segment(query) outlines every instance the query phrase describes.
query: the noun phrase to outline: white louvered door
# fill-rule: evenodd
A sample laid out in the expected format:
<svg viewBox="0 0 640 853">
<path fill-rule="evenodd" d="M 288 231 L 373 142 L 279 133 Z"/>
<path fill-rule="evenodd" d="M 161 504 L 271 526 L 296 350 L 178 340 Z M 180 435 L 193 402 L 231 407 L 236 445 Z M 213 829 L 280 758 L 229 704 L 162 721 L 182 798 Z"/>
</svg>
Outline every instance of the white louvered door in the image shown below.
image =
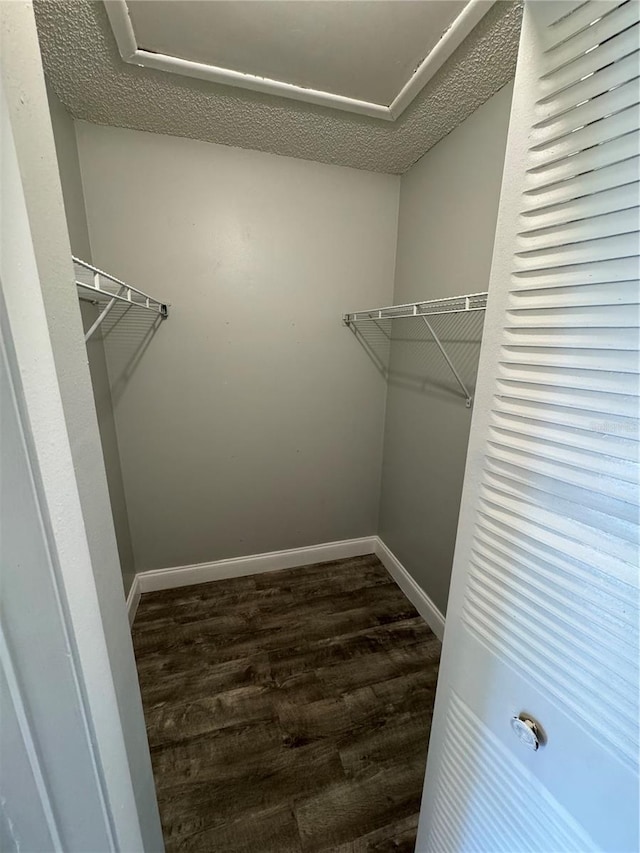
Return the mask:
<svg viewBox="0 0 640 853">
<path fill-rule="evenodd" d="M 629 853 L 639 850 L 638 719 L 638 506 L 639 178 L 640 4 L 636 1 L 532 2 L 525 10 L 477 388 L 417 850 L 438 853 L 466 851 L 611 851 Z M 535 752 L 518 740 L 510 721 L 523 712 L 542 726 L 545 743 Z"/>
</svg>

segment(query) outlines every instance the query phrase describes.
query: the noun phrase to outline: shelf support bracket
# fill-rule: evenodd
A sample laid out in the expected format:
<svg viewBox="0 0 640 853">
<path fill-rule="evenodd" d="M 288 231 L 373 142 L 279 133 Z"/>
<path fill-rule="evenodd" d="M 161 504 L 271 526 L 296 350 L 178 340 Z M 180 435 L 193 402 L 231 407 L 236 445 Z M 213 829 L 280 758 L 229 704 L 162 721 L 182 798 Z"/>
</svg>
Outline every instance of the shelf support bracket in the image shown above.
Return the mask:
<svg viewBox="0 0 640 853">
<path fill-rule="evenodd" d="M 111 310 L 117 301 L 117 297 L 113 297 L 107 304 L 87 331 L 84 336 L 85 344 L 99 327 Z M 125 288 L 120 288 L 117 296 L 121 296 Z"/>
<path fill-rule="evenodd" d="M 455 377 L 465 396 L 466 407 L 470 409 L 472 401 L 472 397 L 450 358 L 429 321 L 424 315 L 421 315 L 423 320 L 432 336 L 440 351 Z"/>
</svg>

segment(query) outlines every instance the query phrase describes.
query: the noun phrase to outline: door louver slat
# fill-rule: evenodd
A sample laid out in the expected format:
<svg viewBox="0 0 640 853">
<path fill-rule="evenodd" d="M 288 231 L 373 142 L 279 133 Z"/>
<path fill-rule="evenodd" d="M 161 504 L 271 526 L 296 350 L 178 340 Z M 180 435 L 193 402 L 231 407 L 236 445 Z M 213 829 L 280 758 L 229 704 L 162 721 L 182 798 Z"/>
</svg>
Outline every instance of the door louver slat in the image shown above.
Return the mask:
<svg viewBox="0 0 640 853">
<path fill-rule="evenodd" d="M 532 436 L 541 437 L 559 447 L 586 449 L 608 460 L 613 459 L 627 460 L 637 466 L 638 454 L 638 443 L 632 440 L 618 436 L 609 436 L 598 434 L 594 434 L 575 428 L 568 427 L 564 424 L 554 423 L 540 423 L 522 415 L 518 416 L 500 412 L 496 408 L 495 429 L 523 437 Z"/>
<path fill-rule="evenodd" d="M 550 46 L 544 52 L 548 53 L 555 45 L 564 43 L 575 35 L 581 33 L 592 26 L 594 22 L 611 13 L 628 1 L 626 0 L 588 0 L 581 0 L 575 9 L 566 13 L 558 20 L 549 25 Z"/>
<path fill-rule="evenodd" d="M 559 198 L 557 192 L 555 198 L 523 212 L 523 216 L 529 219 L 544 214 L 548 222 L 563 221 L 571 222 L 584 218 L 591 213 L 596 215 L 623 207 L 629 209 L 637 204 L 638 194 L 638 183 L 640 179 L 638 157 L 616 168 L 615 183 L 612 187 L 609 180 L 600 188 L 596 184 L 593 188 L 582 186 L 580 195 L 572 194 L 572 188 L 565 185 L 565 197 Z M 540 229 L 530 229 L 534 232 Z"/>
<path fill-rule="evenodd" d="M 574 243 L 585 242 L 595 238 L 619 235 L 630 227 L 628 212 L 638 208 L 638 188 L 636 184 L 631 186 L 628 196 L 620 191 L 612 198 L 597 200 L 605 203 L 608 201 L 612 206 L 611 210 L 600 211 L 588 208 L 582 211 L 583 215 L 573 219 L 569 218 L 520 232 L 519 236 L 527 238 L 532 245 L 535 239 L 549 248 Z M 572 215 L 571 211 L 564 210 L 565 215 Z M 626 233 L 635 233 L 633 229 Z"/>
<path fill-rule="evenodd" d="M 602 122 L 608 121 L 638 106 L 638 88 L 635 84 L 638 78 L 637 73 L 633 78 L 626 80 L 615 89 L 598 96 L 591 98 L 563 112 L 553 120 L 548 118 L 538 123 L 538 127 L 544 130 L 547 135 L 539 142 L 532 146 L 530 151 L 541 151 L 556 143 L 569 138 L 575 139 L 578 134 Z"/>
<path fill-rule="evenodd" d="M 634 254 L 620 258 L 613 258 L 605 263 L 600 263 L 595 266 L 568 265 L 563 269 L 541 269 L 537 268 L 514 270 L 513 275 L 514 282 L 521 286 L 526 282 L 528 287 L 536 286 L 542 288 L 546 288 L 551 286 L 562 287 L 581 285 L 599 282 L 608 282 L 612 283 L 637 280 L 637 258 Z"/>
<path fill-rule="evenodd" d="M 628 35 L 638 26 L 638 18 L 634 0 L 628 0 L 600 19 L 594 21 L 591 26 L 579 30 L 563 43 L 559 45 L 550 45 L 547 51 L 547 57 L 549 69 L 541 77 L 542 81 L 546 80 L 574 64 L 583 61 L 585 57 L 594 54 L 597 62 L 597 52 L 603 50 L 607 45 Z M 616 41 L 617 56 L 621 52 L 620 41 Z"/>
<path fill-rule="evenodd" d="M 626 57 L 594 72 L 586 78 L 579 78 L 574 80 L 566 86 L 548 95 L 540 103 L 554 100 L 554 111 L 548 116 L 535 123 L 534 128 L 541 128 L 555 123 L 559 117 L 576 108 L 588 100 L 602 96 L 618 87 L 627 85 L 638 77 L 638 47 Z"/>
</svg>

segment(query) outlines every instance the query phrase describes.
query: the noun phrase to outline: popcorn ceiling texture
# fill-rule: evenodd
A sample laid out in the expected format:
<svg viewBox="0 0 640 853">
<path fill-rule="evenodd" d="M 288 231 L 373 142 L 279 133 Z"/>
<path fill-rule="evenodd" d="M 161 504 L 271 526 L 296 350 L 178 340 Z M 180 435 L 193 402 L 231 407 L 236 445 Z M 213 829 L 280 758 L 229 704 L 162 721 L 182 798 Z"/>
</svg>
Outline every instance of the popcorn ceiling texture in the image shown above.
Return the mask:
<svg viewBox="0 0 640 853">
<path fill-rule="evenodd" d="M 401 174 L 510 80 L 514 75 L 522 11 L 520 3 L 499 0 L 396 122 L 389 122 L 130 65 L 121 60 L 102 2 L 95 0 L 35 0 L 34 5 L 45 71 L 57 95 L 75 118 L 96 123 L 178 136 L 385 173 Z"/>
</svg>

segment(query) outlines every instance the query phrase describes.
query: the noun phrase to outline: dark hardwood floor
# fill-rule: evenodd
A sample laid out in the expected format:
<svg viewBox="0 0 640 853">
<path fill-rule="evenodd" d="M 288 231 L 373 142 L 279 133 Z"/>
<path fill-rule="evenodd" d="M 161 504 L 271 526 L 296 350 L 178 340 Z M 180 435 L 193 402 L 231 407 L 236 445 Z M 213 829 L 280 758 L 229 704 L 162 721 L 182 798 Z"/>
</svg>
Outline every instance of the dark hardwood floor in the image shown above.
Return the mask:
<svg viewBox="0 0 640 853">
<path fill-rule="evenodd" d="M 374 555 L 142 595 L 134 625 L 133 636 L 159 803 L 167 851 L 282 853 L 286 851 L 413 851 L 441 645 Z"/>
</svg>

